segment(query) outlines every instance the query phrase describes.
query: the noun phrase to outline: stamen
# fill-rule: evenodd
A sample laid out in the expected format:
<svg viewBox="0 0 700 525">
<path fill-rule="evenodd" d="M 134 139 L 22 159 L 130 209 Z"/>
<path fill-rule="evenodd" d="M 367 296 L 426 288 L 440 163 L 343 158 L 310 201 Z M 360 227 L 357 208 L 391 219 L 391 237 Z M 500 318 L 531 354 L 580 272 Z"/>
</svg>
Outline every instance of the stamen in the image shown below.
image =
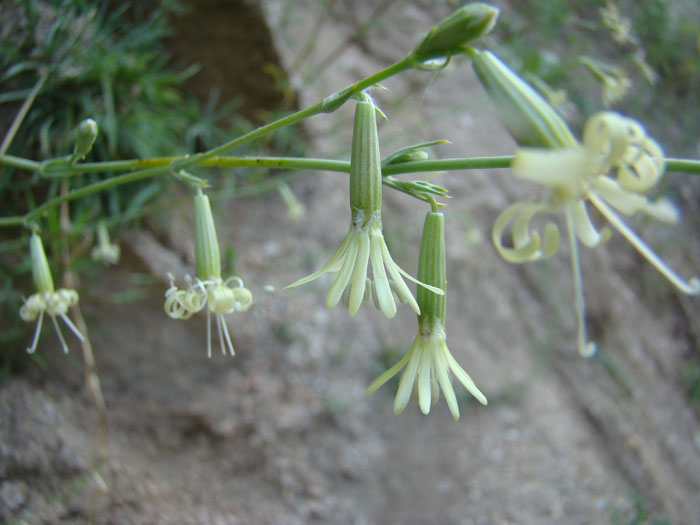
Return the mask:
<svg viewBox="0 0 700 525">
<path fill-rule="evenodd" d="M 222 326 L 225 339 L 227 345 L 231 356 L 235 356 L 235 352 L 230 336 L 227 326 L 225 318 L 221 314 L 217 314 L 220 320 Z"/>
<path fill-rule="evenodd" d="M 64 353 L 67 354 L 68 352 L 68 347 L 64 338 L 62 334 L 59 326 L 54 316 L 50 315 L 53 324 L 61 345 Z"/>
<path fill-rule="evenodd" d="M 585 320 L 585 301 L 583 293 L 583 283 L 576 232 L 574 212 L 571 206 L 567 206 L 565 215 L 566 219 L 570 249 L 570 253 L 574 283 L 575 308 L 577 319 L 577 337 L 578 349 L 581 356 L 586 357 L 592 357 L 596 351 L 596 344 L 592 342 L 587 342 Z"/>
<path fill-rule="evenodd" d="M 36 324 L 34 336 L 31 345 L 25 351 L 30 354 L 36 350 L 37 344 L 43 321 L 44 311 L 40 309 L 38 319 Z"/>
<path fill-rule="evenodd" d="M 207 352 L 208 358 L 211 358 L 211 312 L 207 307 Z"/>
<path fill-rule="evenodd" d="M 83 342 L 85 341 L 85 337 L 83 335 L 66 314 L 60 314 L 60 315 L 62 319 L 69 328 L 80 341 Z"/>
<path fill-rule="evenodd" d="M 630 228 L 624 223 L 614 210 L 601 199 L 592 194 L 589 197 L 591 201 L 608 221 L 629 242 L 665 277 L 675 286 L 685 294 L 694 295 L 700 294 L 700 280 L 696 277 L 691 278 L 687 283 L 666 263 Z"/>
</svg>

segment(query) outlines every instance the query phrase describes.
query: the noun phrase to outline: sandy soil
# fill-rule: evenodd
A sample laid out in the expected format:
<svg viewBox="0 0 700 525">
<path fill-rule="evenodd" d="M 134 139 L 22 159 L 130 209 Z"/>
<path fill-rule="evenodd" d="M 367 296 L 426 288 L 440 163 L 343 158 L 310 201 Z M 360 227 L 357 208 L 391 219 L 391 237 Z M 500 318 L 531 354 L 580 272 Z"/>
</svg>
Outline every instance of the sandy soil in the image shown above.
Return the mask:
<svg viewBox="0 0 700 525">
<path fill-rule="evenodd" d="M 237 248 L 236 270 L 256 296 L 254 308 L 229 320 L 237 356 L 206 359 L 204 318 L 179 323 L 164 316 L 162 305 L 165 273 L 192 271 L 191 211 L 175 209 L 154 217 L 146 231 L 124 234 L 122 264 L 82 283 L 81 303 L 90 331 L 107 408 L 108 435 L 101 438 L 98 412 L 84 388 L 82 357 L 75 341 L 66 359 L 46 333 L 39 350 L 51 361 L 49 370 L 12 378 L 0 388 L 0 520 L 21 523 L 327 523 L 348 524 L 644 523 L 660 520 L 681 524 L 700 523 L 700 424 L 681 384 L 682 365 L 698 351 L 698 301 L 681 298 L 617 235 L 602 249 L 583 252 L 589 326 L 602 351 L 596 359 L 585 360 L 577 356 L 568 253 L 565 249 L 549 262 L 516 267 L 501 261 L 489 241 L 491 225 L 501 209 L 532 191 L 502 170 L 425 175 L 451 189 L 447 212 L 448 330 L 450 350 L 490 399 L 483 408 L 461 391 L 462 419 L 454 423 L 442 400 L 426 417 L 412 404 L 400 417 L 391 414 L 395 384 L 388 384 L 368 399 L 362 393 L 373 377 L 404 352 L 415 334 L 415 315 L 406 307 L 391 321 L 366 307 L 353 319 L 341 307 L 330 311 L 323 306 L 328 278 L 290 292 L 282 287 L 317 268 L 337 247 L 347 227 L 347 176 L 336 174 L 305 174 L 292 183 L 308 214 L 291 223 L 277 194 L 221 203 L 216 214 L 220 237 Z M 403 145 L 445 137 L 453 142 L 436 150 L 442 156 L 510 154 L 514 143 L 494 119 L 467 62 L 462 59 L 436 74 L 416 72 L 385 82 L 390 90 L 376 95 L 389 120 L 380 125 L 384 155 Z M 372 12 L 372 2 L 338 3 L 307 63 L 318 63 L 340 43 L 343 51 L 331 65 L 314 73 L 314 83 L 299 89 L 301 104 L 307 104 L 399 58 L 440 13 L 416 5 L 396 9 L 393 24 L 378 24 L 357 40 L 351 37 Z M 414 273 L 425 205 L 387 190 L 384 203 L 385 232 L 398 263 Z M 291 14 L 271 0 L 265 7 L 284 64 L 291 64 L 314 23 L 316 1 L 300 2 Z M 635 221 L 635 227 L 685 276 L 700 268 L 698 238 L 676 228 Z M 309 155 L 348 158 L 352 107 L 308 121 Z M 120 305 L 114 301 L 123 290 L 137 290 L 144 298 Z M 139 284 L 145 275 L 155 275 L 155 284 Z"/>
</svg>

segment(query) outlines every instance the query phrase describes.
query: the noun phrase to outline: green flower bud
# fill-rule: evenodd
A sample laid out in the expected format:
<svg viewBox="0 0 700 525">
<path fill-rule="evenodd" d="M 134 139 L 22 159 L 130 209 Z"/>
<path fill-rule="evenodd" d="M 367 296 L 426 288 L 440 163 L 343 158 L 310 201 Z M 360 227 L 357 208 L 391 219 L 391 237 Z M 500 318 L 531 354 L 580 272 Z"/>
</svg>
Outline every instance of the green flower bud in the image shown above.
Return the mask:
<svg viewBox="0 0 700 525">
<path fill-rule="evenodd" d="M 54 285 L 49 265 L 43 246 L 42 240 L 37 232 L 33 232 L 30 238 L 30 254 L 32 273 L 36 288 L 39 293 L 54 292 Z"/>
<path fill-rule="evenodd" d="M 381 214 L 382 194 L 382 182 L 381 161 L 376 120 L 376 108 L 369 95 L 364 95 L 365 98 L 356 104 L 352 142 L 350 181 L 350 203 L 353 223 L 358 228 L 364 226 L 373 214 Z"/>
<path fill-rule="evenodd" d="M 212 279 L 221 279 L 220 255 L 218 242 L 210 204 L 208 197 L 199 190 L 194 199 L 194 219 L 195 223 L 194 232 L 196 269 L 199 279 L 204 281 Z"/>
<path fill-rule="evenodd" d="M 463 47 L 476 39 L 489 33 L 496 23 L 499 13 L 499 8 L 483 3 L 472 3 L 462 7 L 433 27 L 422 41 L 413 51 L 413 55 L 417 61 L 421 62 L 431 58 L 446 56 L 463 51 Z"/>
<path fill-rule="evenodd" d="M 84 159 L 91 149 L 98 135 L 98 124 L 92 119 L 89 118 L 82 121 L 77 130 L 77 137 L 73 153 L 71 157 L 71 162 L 75 162 Z"/>
<path fill-rule="evenodd" d="M 444 234 L 444 213 L 431 211 L 426 214 L 420 249 L 418 272 L 418 280 L 424 283 L 445 291 L 446 283 L 445 249 Z M 439 319 L 444 327 L 446 298 L 444 294 L 439 295 L 423 287 L 417 287 L 417 301 L 420 309 L 419 324 L 421 331 L 425 328 L 427 329 L 432 321 Z"/>
<path fill-rule="evenodd" d="M 483 86 L 496 107 L 500 117 L 517 143 L 521 146 L 560 148 L 575 146 L 578 142 L 556 110 L 526 82 L 509 68 L 495 55 L 488 51 L 481 51 L 472 49 L 470 53 L 474 70 Z"/>
</svg>

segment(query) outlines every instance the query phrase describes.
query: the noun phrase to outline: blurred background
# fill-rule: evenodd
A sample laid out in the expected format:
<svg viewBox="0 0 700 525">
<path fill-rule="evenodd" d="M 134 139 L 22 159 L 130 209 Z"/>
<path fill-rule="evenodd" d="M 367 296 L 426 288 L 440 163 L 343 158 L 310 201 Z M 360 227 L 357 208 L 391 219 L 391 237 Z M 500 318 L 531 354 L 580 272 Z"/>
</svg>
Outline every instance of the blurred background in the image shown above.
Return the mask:
<svg viewBox="0 0 700 525">
<path fill-rule="evenodd" d="M 407 175 L 447 186 L 448 346 L 490 401 L 483 408 L 458 389 L 462 418 L 454 423 L 442 399 L 425 417 L 411 404 L 401 416 L 392 415 L 395 381 L 366 398 L 363 389 L 408 350 L 416 330 L 415 315 L 406 307 L 391 321 L 366 306 L 353 319 L 341 308 L 325 310 L 326 277 L 290 292 L 284 286 L 320 267 L 337 248 L 347 228 L 347 175 L 333 173 L 245 169 L 195 170 L 210 181 L 225 273 L 240 275 L 256 297 L 251 311 L 228 318 L 237 356 L 205 358 L 206 318 L 174 321 L 162 312 L 167 273 L 193 273 L 192 211 L 187 187 L 165 177 L 118 188 L 53 209 L 41 224 L 56 283 L 77 287 L 94 357 L 71 336 L 67 357 L 47 325 L 34 355 L 25 354 L 34 327 L 18 319 L 22 298 L 33 292 L 24 229 L 0 228 L 1 323 L 0 444 L 0 518 L 11 523 L 692 523 L 700 521 L 700 320 L 698 299 L 681 296 L 617 234 L 601 249 L 582 251 L 589 334 L 601 349 L 591 361 L 577 356 L 569 254 L 565 249 L 547 261 L 515 267 L 501 260 L 489 240 L 493 221 L 511 202 L 539 196 L 537 189 L 500 170 Z M 3 134 L 39 77 L 47 79 L 7 153 L 38 160 L 69 154 L 78 122 L 92 116 L 101 132 L 89 162 L 199 152 L 319 99 L 404 57 L 432 25 L 461 4 L 453 1 L 215 0 L 139 3 L 3 1 L 0 37 L 0 130 Z M 670 157 L 699 157 L 700 3 L 694 0 L 570 1 L 493 2 L 502 10 L 498 25 L 484 43 L 549 97 L 578 133 L 589 115 L 608 106 L 641 121 Z M 516 146 L 495 115 L 466 58 L 458 56 L 439 72 L 412 71 L 390 79 L 374 94 L 386 116 L 379 128 L 383 156 L 409 144 L 439 139 L 451 141 L 430 151 L 440 157 L 513 154 Z M 683 210 L 683 224 L 674 227 L 638 217 L 629 222 L 682 276 L 697 275 L 700 261 L 699 177 L 669 173 L 655 196 L 669 196 Z M 333 114 L 318 116 L 231 153 L 349 158 L 353 107 L 349 104 Z M 0 178 L 1 216 L 22 215 L 48 198 L 114 174 L 82 175 L 61 183 L 2 166 Z M 425 205 L 402 194 L 384 191 L 384 232 L 397 263 L 414 274 Z M 117 266 L 105 267 L 89 258 L 98 221 L 105 221 L 123 256 Z M 291 213 L 288 192 L 290 188 L 307 213 Z M 102 410 L 94 377 L 98 376 L 106 407 Z"/>
</svg>

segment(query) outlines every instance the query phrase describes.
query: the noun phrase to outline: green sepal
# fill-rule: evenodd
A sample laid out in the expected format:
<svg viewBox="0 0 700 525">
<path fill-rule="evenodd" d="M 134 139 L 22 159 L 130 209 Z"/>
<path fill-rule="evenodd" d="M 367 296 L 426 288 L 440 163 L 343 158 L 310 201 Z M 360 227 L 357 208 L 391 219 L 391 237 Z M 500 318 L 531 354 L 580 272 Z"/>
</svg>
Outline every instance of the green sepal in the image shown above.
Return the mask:
<svg viewBox="0 0 700 525">
<path fill-rule="evenodd" d="M 426 216 L 422 235 L 417 278 L 421 282 L 446 291 L 446 274 L 444 228 L 444 214 L 440 212 L 430 211 Z M 439 295 L 419 285 L 417 289 L 417 302 L 420 309 L 419 324 L 422 328 L 424 323 L 436 319 L 440 319 L 444 327 L 446 299 L 445 294 Z"/>
<path fill-rule="evenodd" d="M 48 261 L 44 249 L 42 240 L 40 236 L 37 232 L 33 232 L 30 238 L 30 255 L 33 279 L 38 293 L 54 292 L 54 285 Z"/>
<path fill-rule="evenodd" d="M 213 217 L 210 204 L 208 197 L 200 191 L 194 198 L 194 217 L 195 225 L 194 229 L 195 255 L 197 274 L 200 280 L 207 280 L 221 277 L 220 255 L 218 242 Z"/>
<path fill-rule="evenodd" d="M 373 214 L 381 212 L 382 196 L 382 184 L 381 161 L 376 120 L 376 112 L 374 104 L 368 96 L 365 100 L 357 102 L 355 110 L 351 156 L 350 185 L 350 204 L 353 216 L 353 223 L 357 220 L 365 224 Z"/>
</svg>

